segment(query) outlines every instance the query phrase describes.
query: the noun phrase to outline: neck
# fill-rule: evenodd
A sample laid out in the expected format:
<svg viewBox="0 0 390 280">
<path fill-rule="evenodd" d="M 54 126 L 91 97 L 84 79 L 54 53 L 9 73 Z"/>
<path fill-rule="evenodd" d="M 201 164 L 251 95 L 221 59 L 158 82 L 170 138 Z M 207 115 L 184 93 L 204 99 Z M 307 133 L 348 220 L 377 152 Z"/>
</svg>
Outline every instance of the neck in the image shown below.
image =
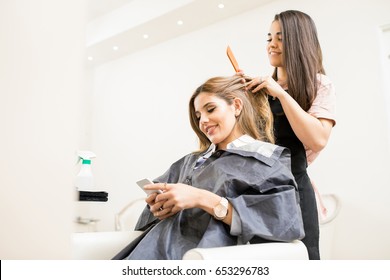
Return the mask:
<svg viewBox="0 0 390 280">
<path fill-rule="evenodd" d="M 287 88 L 287 73 L 285 69 L 286 68 L 280 67 L 278 67 L 277 70 L 278 84 L 282 86 L 283 88 Z"/>
</svg>

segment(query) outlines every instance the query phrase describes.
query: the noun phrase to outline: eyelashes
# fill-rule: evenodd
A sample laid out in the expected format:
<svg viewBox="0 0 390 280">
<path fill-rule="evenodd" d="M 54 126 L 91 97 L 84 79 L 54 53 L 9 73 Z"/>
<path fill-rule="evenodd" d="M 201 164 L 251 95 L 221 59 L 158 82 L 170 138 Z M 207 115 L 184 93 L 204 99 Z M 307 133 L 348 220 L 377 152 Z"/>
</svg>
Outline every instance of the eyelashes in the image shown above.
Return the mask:
<svg viewBox="0 0 390 280">
<path fill-rule="evenodd" d="M 207 109 L 207 113 L 209 114 L 213 113 L 216 108 L 217 107 L 211 107 Z M 196 115 L 196 120 L 199 121 L 200 121 L 201 116 L 200 115 Z"/>
<path fill-rule="evenodd" d="M 213 108 L 209 108 L 207 111 L 208 113 L 212 113 L 215 109 L 217 107 L 211 107 Z"/>
<path fill-rule="evenodd" d="M 272 40 L 272 38 L 270 38 L 266 40 L 269 44 Z M 282 38 L 278 38 L 278 41 L 282 41 Z"/>
</svg>

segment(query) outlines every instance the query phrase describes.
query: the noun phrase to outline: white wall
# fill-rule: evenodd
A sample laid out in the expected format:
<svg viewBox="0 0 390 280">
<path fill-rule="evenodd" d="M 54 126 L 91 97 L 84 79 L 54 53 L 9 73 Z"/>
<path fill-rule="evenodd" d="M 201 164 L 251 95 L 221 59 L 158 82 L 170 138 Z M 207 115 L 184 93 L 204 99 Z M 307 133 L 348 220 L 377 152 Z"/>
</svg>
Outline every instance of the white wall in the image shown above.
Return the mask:
<svg viewBox="0 0 390 280">
<path fill-rule="evenodd" d="M 71 257 L 70 239 L 74 216 L 73 206 L 74 193 L 73 180 L 76 160 L 75 152 L 85 140 L 82 130 L 85 126 L 81 105 L 84 93 L 85 43 L 86 7 L 84 1 L 18 0 L 1 1 L 0 2 L 0 153 L 0 186 L 1 190 L 0 201 L 0 259 L 66 259 Z"/>
<path fill-rule="evenodd" d="M 187 102 L 194 89 L 211 76 L 234 74 L 225 53 L 226 44 L 230 44 L 242 68 L 248 75 L 263 75 L 271 73 L 265 51 L 266 35 L 274 14 L 287 9 L 299 9 L 311 15 L 316 22 L 324 54 L 326 71 L 336 85 L 338 114 L 337 123 L 328 146 L 309 170 L 322 193 L 337 193 L 343 201 L 343 208 L 335 223 L 332 257 L 336 259 L 390 259 L 390 226 L 388 197 L 390 197 L 388 122 L 385 113 L 386 107 L 384 95 L 389 93 L 384 91 L 380 51 L 380 26 L 390 23 L 390 2 L 383 0 L 359 1 L 328 1 L 295 0 L 291 1 L 274 1 L 265 6 L 197 31 L 100 66 L 93 70 L 93 80 L 91 148 L 98 156 L 93 167 L 99 188 L 109 191 L 109 203 L 92 205 L 91 215 L 102 220 L 98 224 L 98 230 L 113 230 L 113 216 L 128 202 L 144 195 L 133 182 L 144 177 L 153 178 L 163 173 L 173 161 L 196 148 L 196 140 L 188 121 Z"/>
</svg>

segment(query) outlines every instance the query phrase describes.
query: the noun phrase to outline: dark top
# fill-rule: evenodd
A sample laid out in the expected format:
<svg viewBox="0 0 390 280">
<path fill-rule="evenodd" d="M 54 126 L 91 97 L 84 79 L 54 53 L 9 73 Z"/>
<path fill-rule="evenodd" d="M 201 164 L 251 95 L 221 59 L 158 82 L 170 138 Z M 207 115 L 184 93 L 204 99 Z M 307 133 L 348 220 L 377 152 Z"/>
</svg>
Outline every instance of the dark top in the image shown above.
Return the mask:
<svg viewBox="0 0 390 280">
<path fill-rule="evenodd" d="M 304 224 L 305 236 L 302 240 L 308 249 L 309 259 L 320 259 L 319 250 L 319 228 L 317 208 L 315 194 L 309 177 L 307 173 L 307 161 L 305 148 L 301 141 L 297 138 L 284 112 L 279 100 L 269 97 L 269 101 L 274 119 L 274 132 L 276 144 L 288 148 L 291 153 L 291 169 L 297 183 L 300 197 L 300 205 Z"/>
<path fill-rule="evenodd" d="M 269 101 L 273 115 L 274 119 L 274 132 L 275 140 L 276 144 L 285 147 L 289 149 L 291 153 L 291 170 L 296 177 L 299 173 L 306 172 L 307 164 L 306 154 L 305 149 L 301 141 L 297 137 L 294 132 L 284 112 L 279 99 L 274 100 L 272 96 L 269 96 Z"/>
</svg>

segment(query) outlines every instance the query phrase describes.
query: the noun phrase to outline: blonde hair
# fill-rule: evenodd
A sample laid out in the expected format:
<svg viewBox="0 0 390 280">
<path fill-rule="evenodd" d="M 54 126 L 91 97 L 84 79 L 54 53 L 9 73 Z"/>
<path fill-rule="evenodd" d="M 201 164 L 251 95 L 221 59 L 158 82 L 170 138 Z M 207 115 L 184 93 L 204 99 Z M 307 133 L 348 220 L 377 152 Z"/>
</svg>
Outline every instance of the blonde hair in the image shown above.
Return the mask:
<svg viewBox="0 0 390 280">
<path fill-rule="evenodd" d="M 258 140 L 274 143 L 273 126 L 273 119 L 271 110 L 269 104 L 267 94 L 262 91 L 253 94 L 250 90 L 246 90 L 246 85 L 252 78 L 235 75 L 230 77 L 213 77 L 197 88 L 190 99 L 189 106 L 189 113 L 191 126 L 199 139 L 200 151 L 204 151 L 210 146 L 211 142 L 204 133 L 200 130 L 199 121 L 195 113 L 194 101 L 200 93 L 207 93 L 213 95 L 226 101 L 228 105 L 233 104 L 233 99 L 238 98 L 242 100 L 242 109 L 240 114 L 237 118 L 237 125 L 242 132 Z M 244 78 L 247 83 L 244 83 Z"/>
</svg>

